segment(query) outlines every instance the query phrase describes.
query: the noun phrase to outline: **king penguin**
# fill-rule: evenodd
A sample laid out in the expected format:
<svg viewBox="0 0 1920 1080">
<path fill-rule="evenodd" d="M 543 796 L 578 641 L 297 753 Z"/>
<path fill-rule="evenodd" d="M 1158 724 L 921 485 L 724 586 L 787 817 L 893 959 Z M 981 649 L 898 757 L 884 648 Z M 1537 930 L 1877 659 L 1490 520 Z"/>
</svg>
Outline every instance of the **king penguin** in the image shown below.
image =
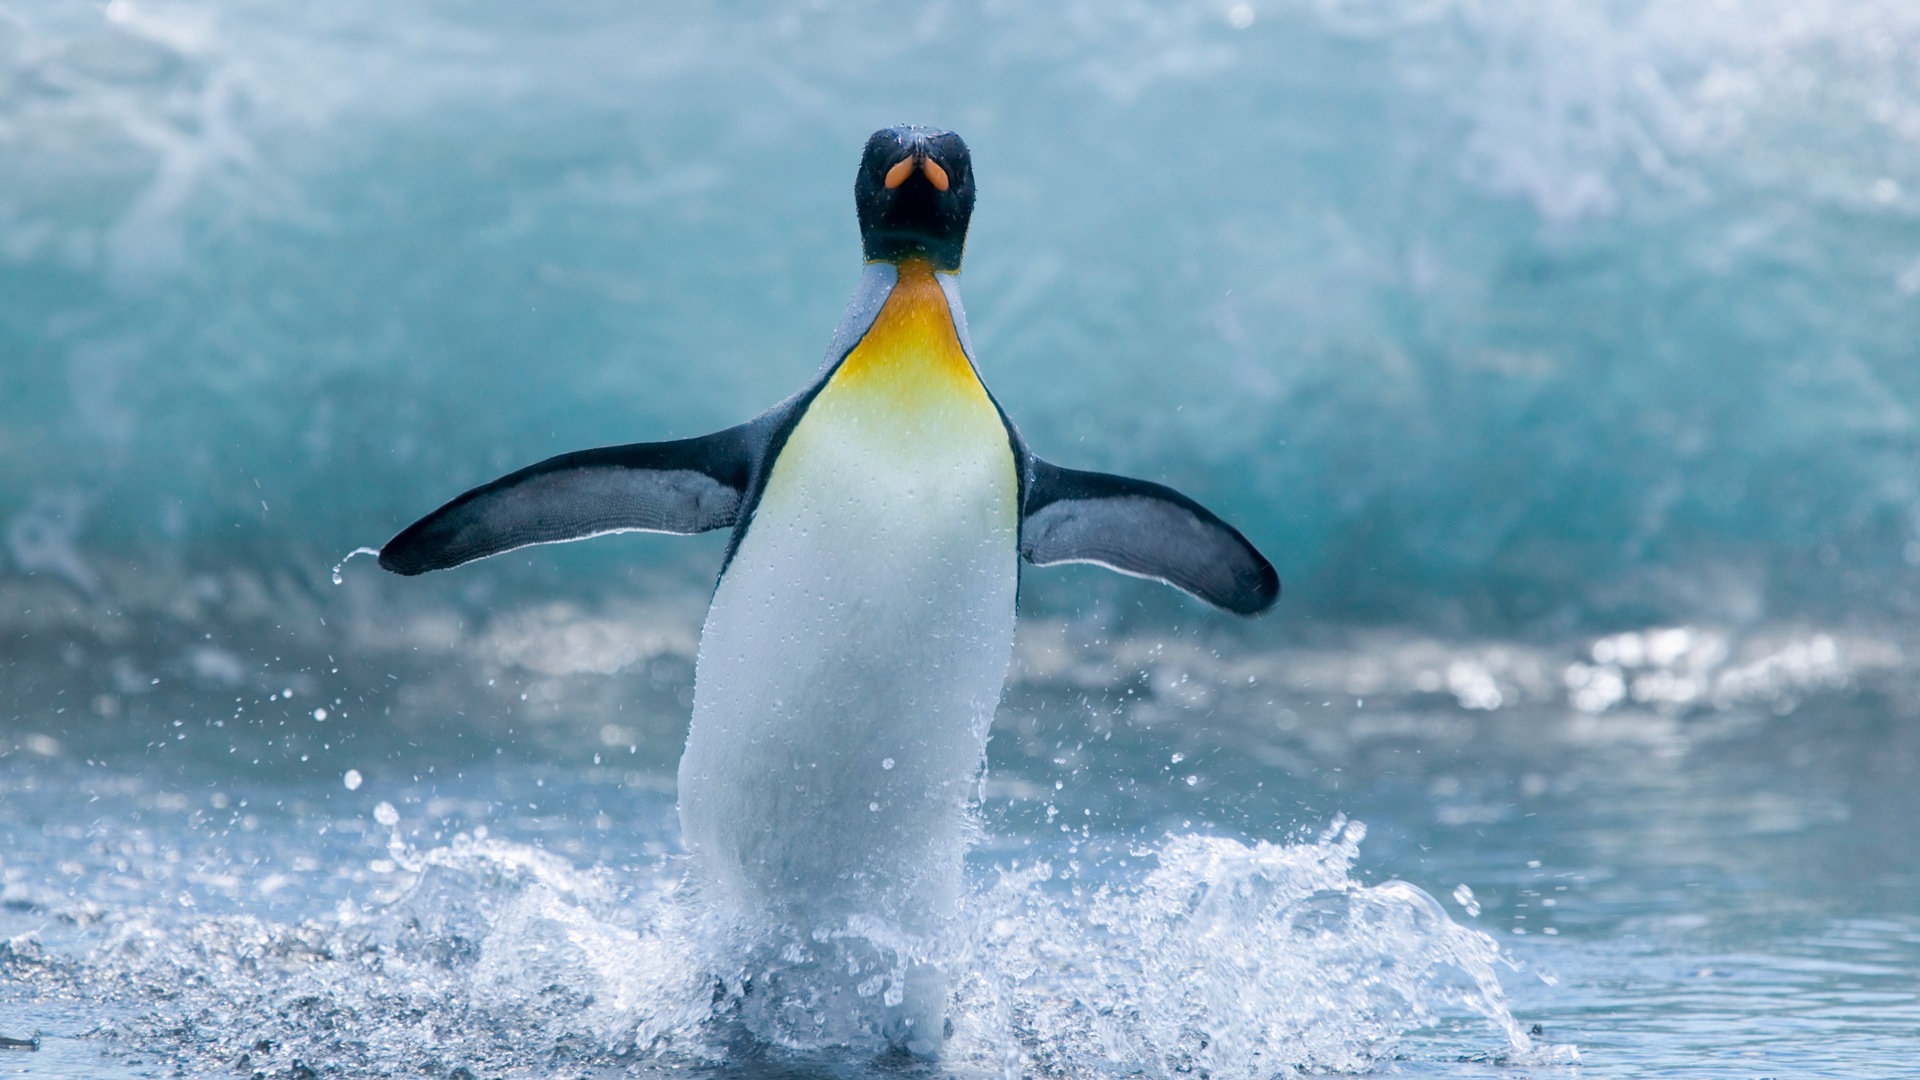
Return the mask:
<svg viewBox="0 0 1920 1080">
<path fill-rule="evenodd" d="M 873 133 L 865 146 L 853 189 L 866 263 L 817 376 L 803 390 L 747 422 L 703 437 L 575 451 L 535 464 L 465 493 L 398 533 L 378 554 L 384 569 L 411 576 L 527 546 L 635 530 L 679 534 L 733 530 L 700 640 L 692 721 L 678 776 L 679 810 L 691 886 L 739 925 L 805 946 L 851 931 L 909 942 L 933 942 L 956 917 L 988 735 L 1010 661 L 1020 564 L 1090 563 L 1168 583 L 1222 609 L 1248 616 L 1271 607 L 1281 590 L 1274 568 L 1238 531 L 1183 494 L 1147 481 L 1059 467 L 1035 456 L 978 376 L 957 282 L 976 189 L 968 147 L 956 133 L 901 125 Z M 926 1057 L 940 1053 L 948 990 L 933 949 L 906 949 L 918 958 L 885 996 L 877 1026 L 889 1041 Z"/>
</svg>

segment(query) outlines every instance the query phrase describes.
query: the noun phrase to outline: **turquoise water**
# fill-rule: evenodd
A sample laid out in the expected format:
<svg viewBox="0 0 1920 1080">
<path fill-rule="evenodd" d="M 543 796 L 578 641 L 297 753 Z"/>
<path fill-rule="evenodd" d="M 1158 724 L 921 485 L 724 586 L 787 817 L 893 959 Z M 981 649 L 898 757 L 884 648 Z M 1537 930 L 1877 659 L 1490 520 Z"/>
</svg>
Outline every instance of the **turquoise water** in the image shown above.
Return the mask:
<svg viewBox="0 0 1920 1080">
<path fill-rule="evenodd" d="M 1901 1074 L 1920 1051 L 1916 570 L 1919 563 L 1920 13 L 1901 3 L 1338 2 L 934 7 L 432 3 L 114 3 L 0 5 L 0 846 L 0 1033 L 40 1047 L 0 1051 L 0 1075 L 878 1075 L 984 1075 L 1845 1076 Z M 903 119 L 953 126 L 972 144 L 981 190 L 963 286 L 984 376 L 1042 456 L 1175 484 L 1242 525 L 1289 587 L 1272 616 L 1242 624 L 1153 586 L 1077 567 L 1028 574 L 1013 675 L 994 730 L 965 918 L 932 948 L 956 972 L 951 1052 L 938 1068 L 888 1058 L 831 1007 L 803 1008 L 805 977 L 742 994 L 737 943 L 681 890 L 673 789 L 702 610 L 724 542 L 632 536 L 522 553 L 416 581 L 337 561 L 477 481 L 563 449 L 702 433 L 757 413 L 810 375 L 859 270 L 849 179 L 865 134 Z M 883 997 L 901 949 L 850 931 L 804 963 L 852 966 Z"/>
</svg>

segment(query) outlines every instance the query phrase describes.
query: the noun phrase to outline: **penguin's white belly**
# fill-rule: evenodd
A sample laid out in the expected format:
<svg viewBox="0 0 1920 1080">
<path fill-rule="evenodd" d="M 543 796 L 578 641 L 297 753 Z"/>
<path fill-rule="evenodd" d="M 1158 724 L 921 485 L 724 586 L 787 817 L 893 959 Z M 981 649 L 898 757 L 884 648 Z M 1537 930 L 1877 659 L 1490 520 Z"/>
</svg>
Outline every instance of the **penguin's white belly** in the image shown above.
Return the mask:
<svg viewBox="0 0 1920 1080">
<path fill-rule="evenodd" d="M 1001 693 L 1012 642 L 1017 574 L 1017 480 L 1007 433 L 985 395 L 922 385 L 915 409 L 875 400 L 873 381 L 834 379 L 815 401 L 782 450 L 751 524 L 714 595 L 700 645 L 692 726 L 679 774 L 681 822 L 697 880 L 744 916 L 760 915 L 806 933 L 861 913 L 921 933 L 953 912 L 970 828 L 967 810 L 982 767 L 988 730 Z"/>
</svg>

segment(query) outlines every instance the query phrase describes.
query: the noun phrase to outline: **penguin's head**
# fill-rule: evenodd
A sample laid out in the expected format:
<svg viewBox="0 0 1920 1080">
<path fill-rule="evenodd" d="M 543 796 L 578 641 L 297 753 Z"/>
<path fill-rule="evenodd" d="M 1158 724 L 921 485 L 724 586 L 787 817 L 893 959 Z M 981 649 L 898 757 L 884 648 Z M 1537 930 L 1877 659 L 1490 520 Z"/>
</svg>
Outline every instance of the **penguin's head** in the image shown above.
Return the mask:
<svg viewBox="0 0 1920 1080">
<path fill-rule="evenodd" d="M 975 195 L 969 152 L 963 140 L 952 132 L 930 127 L 901 125 L 876 131 L 867 141 L 855 182 L 855 195 L 866 260 L 896 262 L 923 257 L 937 270 L 958 272 Z"/>
</svg>

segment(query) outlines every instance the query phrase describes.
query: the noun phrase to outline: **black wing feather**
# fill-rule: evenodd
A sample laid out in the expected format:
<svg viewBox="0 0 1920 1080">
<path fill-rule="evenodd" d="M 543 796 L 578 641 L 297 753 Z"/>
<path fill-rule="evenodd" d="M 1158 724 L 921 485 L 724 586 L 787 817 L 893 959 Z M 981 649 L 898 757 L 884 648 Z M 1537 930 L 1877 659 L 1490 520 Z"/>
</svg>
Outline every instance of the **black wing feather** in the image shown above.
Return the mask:
<svg viewBox="0 0 1920 1080">
<path fill-rule="evenodd" d="M 613 532 L 632 531 L 691 534 L 735 525 L 754 471 L 757 425 L 750 423 L 699 438 L 598 448 L 559 455 L 468 491 L 401 531 L 380 551 L 379 564 L 387 570 L 407 576 L 449 567 L 528 545 L 569 541 Z"/>
<path fill-rule="evenodd" d="M 1129 574 L 1163 581 L 1218 607 L 1243 615 L 1257 614 L 1275 604 L 1281 584 L 1272 565 L 1242 534 L 1192 499 L 1164 485 L 1114 475 L 1065 469 L 1031 456 L 1020 554 L 1036 566 L 1085 561 Z"/>
</svg>

